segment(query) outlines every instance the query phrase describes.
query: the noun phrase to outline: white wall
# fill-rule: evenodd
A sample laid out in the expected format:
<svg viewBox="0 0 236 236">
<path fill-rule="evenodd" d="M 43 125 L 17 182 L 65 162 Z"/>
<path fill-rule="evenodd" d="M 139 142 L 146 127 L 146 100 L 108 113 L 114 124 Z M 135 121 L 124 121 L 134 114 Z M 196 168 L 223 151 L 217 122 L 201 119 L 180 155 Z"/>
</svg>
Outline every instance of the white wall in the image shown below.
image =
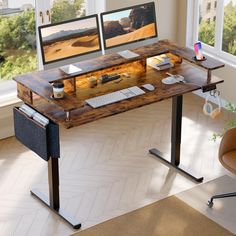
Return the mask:
<svg viewBox="0 0 236 236">
<path fill-rule="evenodd" d="M 178 1 L 176 0 L 155 0 L 156 13 L 158 29 L 159 37 L 161 39 L 169 39 L 173 41 L 176 41 L 176 31 L 177 11 Z M 106 10 L 112 10 L 116 9 L 130 6 L 147 2 L 151 2 L 153 0 L 107 0 L 106 3 Z"/>
<path fill-rule="evenodd" d="M 224 83 L 218 86 L 221 92 L 221 96 L 224 100 L 234 103 L 232 104 L 236 104 L 236 94 L 235 90 L 236 86 L 236 67 L 231 67 L 233 66 L 226 65 L 225 67 L 214 72 L 213 74 L 223 79 L 224 79 Z"/>
</svg>

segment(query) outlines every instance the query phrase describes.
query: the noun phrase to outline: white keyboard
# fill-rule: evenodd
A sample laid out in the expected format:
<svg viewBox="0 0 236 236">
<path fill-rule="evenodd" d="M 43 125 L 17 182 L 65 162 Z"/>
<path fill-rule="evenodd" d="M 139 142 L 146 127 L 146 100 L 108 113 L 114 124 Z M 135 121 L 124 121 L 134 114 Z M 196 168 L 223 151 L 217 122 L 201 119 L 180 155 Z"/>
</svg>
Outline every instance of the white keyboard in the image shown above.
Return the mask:
<svg viewBox="0 0 236 236">
<path fill-rule="evenodd" d="M 123 100 L 140 95 L 145 93 L 143 90 L 136 86 L 134 86 L 129 88 L 120 90 L 115 92 L 110 93 L 92 98 L 85 100 L 87 104 L 89 104 L 91 107 L 96 108 L 113 103 Z"/>
</svg>

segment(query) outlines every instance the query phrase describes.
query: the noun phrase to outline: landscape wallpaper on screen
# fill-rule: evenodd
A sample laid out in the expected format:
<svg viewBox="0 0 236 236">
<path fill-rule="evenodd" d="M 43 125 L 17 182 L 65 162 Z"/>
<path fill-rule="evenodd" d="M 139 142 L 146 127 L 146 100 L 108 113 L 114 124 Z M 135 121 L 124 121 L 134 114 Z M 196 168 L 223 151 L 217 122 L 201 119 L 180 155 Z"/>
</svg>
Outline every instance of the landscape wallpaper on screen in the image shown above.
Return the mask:
<svg viewBox="0 0 236 236">
<path fill-rule="evenodd" d="M 113 46 L 122 44 L 142 39 L 150 37 L 156 36 L 155 17 L 154 7 L 153 4 L 147 4 L 139 7 L 135 7 L 132 9 L 125 10 L 118 12 L 110 13 L 103 16 L 104 37 L 106 46 L 108 48 Z"/>
<path fill-rule="evenodd" d="M 99 44 L 99 39 L 96 18 L 87 18 L 89 19 L 80 20 L 62 24 L 43 28 L 41 28 L 43 50 L 44 54 L 45 62 L 49 62 L 61 59 L 94 51 L 100 49 Z"/>
</svg>

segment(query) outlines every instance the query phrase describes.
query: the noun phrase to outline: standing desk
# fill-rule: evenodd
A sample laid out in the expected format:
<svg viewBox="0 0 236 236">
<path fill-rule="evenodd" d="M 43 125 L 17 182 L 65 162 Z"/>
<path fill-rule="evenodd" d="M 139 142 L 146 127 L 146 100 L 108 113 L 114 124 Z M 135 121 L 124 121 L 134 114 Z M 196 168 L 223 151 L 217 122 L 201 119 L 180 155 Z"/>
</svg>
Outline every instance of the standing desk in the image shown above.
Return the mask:
<svg viewBox="0 0 236 236">
<path fill-rule="evenodd" d="M 212 76 L 212 71 L 224 66 L 224 64 L 210 57 L 206 57 L 206 61 L 194 61 L 194 51 L 185 47 L 181 47 L 174 43 L 167 40 L 161 40 L 156 43 L 134 49 L 133 52 L 139 54 L 139 57 L 128 59 L 123 58 L 116 53 L 99 57 L 94 59 L 76 63 L 74 65 L 82 69 L 80 72 L 70 75 L 57 68 L 44 71 L 40 71 L 18 76 L 13 79 L 17 82 L 17 92 L 20 99 L 57 124 L 64 127 L 69 128 L 90 122 L 105 117 L 113 115 L 166 99 L 172 98 L 172 117 L 171 140 L 171 156 L 170 160 L 165 159 L 157 148 L 150 149 L 149 152 L 186 175 L 195 181 L 202 182 L 204 177 L 195 177 L 189 172 L 180 167 L 181 130 L 182 120 L 182 113 L 183 95 L 190 92 L 200 89 L 204 92 L 210 91 L 216 89 L 216 85 L 224 81 L 216 77 Z M 58 214 L 61 216 L 75 228 L 79 228 L 80 224 L 66 214 L 62 213 L 59 202 L 59 182 L 58 159 L 54 158 L 50 158 L 48 163 L 49 185 L 50 199 L 49 199 L 36 190 L 30 192 L 37 197 Z M 157 88 L 153 91 L 146 91 L 145 94 L 98 108 L 94 109 L 85 103 L 86 99 L 136 85 L 139 86 L 146 83 L 150 83 Z M 155 70 L 147 65 L 146 59 L 164 53 L 168 54 L 175 65 L 173 68 L 162 71 Z M 59 101 L 52 98 L 52 83 L 56 81 L 62 81 L 65 85 L 65 97 Z M 166 72 L 183 75 L 187 83 L 179 83 L 171 85 L 166 85 L 161 82 L 163 78 L 167 77 Z M 99 77 L 104 74 L 113 72 L 121 74 L 121 79 L 103 84 L 99 82 Z M 90 78 L 95 76 L 98 81 L 97 86 L 93 87 L 90 83 Z"/>
</svg>

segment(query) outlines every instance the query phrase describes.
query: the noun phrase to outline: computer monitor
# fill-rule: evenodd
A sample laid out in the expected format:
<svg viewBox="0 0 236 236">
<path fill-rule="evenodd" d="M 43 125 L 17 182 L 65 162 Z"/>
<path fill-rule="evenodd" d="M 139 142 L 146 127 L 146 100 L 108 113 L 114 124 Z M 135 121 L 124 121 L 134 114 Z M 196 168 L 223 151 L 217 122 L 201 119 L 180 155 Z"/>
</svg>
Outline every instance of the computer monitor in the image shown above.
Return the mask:
<svg viewBox="0 0 236 236">
<path fill-rule="evenodd" d="M 40 26 L 38 29 L 42 56 L 42 60 L 44 65 L 55 65 L 50 67 L 58 66 L 80 61 L 81 60 L 92 58 L 91 54 L 95 54 L 92 56 L 97 56 L 102 54 L 101 47 L 101 43 L 98 22 L 98 17 L 99 16 L 95 15 L 88 16 L 74 19 L 57 23 Z M 70 59 L 74 58 L 74 60 Z M 59 62 L 61 63 L 54 63 Z"/>
<path fill-rule="evenodd" d="M 101 16 L 101 23 L 103 35 L 103 40 L 105 52 L 119 51 L 136 47 L 143 45 L 149 44 L 157 41 L 158 34 L 157 31 L 157 27 L 155 11 L 155 5 L 153 1 L 148 3 L 142 4 L 120 9 L 102 13 Z"/>
</svg>

